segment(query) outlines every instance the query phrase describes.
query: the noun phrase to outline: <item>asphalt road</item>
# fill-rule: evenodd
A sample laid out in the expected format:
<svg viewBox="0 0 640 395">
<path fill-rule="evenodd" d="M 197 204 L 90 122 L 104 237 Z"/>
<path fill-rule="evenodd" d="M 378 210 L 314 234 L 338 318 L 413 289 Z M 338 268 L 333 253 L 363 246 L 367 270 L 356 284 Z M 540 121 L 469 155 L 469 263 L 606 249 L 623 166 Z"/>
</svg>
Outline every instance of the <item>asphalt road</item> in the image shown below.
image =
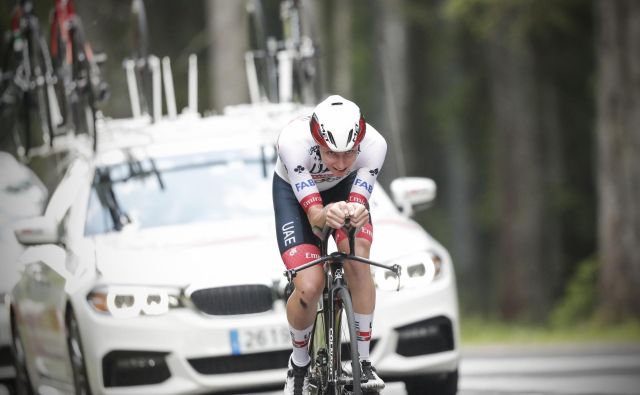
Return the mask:
<svg viewBox="0 0 640 395">
<path fill-rule="evenodd" d="M 516 394 L 575 394 L 588 395 L 602 394 L 615 395 L 640 394 L 640 343 L 638 344 L 556 345 L 542 346 L 538 345 L 463 347 L 463 356 L 460 367 L 459 395 Z M 389 383 L 383 393 L 385 395 L 407 395 L 403 383 Z M 263 392 L 262 395 L 280 395 L 281 392 Z"/>
<path fill-rule="evenodd" d="M 640 343 L 636 344 L 625 344 L 535 345 L 463 347 L 463 356 L 460 367 L 459 395 L 516 394 L 570 394 L 593 395 L 597 394 L 620 395 L 640 395 Z M 407 395 L 403 383 L 389 383 L 383 395 Z M 259 393 L 259 395 L 281 395 L 281 391 Z M 0 395 L 8 395 L 7 389 L 0 385 Z"/>
</svg>

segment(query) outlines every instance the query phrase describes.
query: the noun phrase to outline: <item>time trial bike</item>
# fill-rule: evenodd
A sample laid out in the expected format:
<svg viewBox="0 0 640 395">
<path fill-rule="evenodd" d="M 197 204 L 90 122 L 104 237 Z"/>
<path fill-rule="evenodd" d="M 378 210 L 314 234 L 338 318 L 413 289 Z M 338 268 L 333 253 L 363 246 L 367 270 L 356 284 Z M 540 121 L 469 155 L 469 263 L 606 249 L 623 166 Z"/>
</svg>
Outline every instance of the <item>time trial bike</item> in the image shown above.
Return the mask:
<svg viewBox="0 0 640 395">
<path fill-rule="evenodd" d="M 331 395 L 360 394 L 365 390 L 377 390 L 377 388 L 367 388 L 366 381 L 362 374 L 357 345 L 357 338 L 352 301 L 344 273 L 344 265 L 354 261 L 383 268 L 394 272 L 399 280 L 401 276 L 401 265 L 384 265 L 349 253 L 339 252 L 328 253 L 328 239 L 334 229 L 325 226 L 322 233 L 320 258 L 284 272 L 289 282 L 287 293 L 289 295 L 293 287 L 293 278 L 301 271 L 317 265 L 325 265 L 325 284 L 322 297 L 319 302 L 316 318 L 309 342 L 309 351 L 311 359 L 309 370 L 309 390 L 312 395 Z M 347 225 L 349 238 L 349 251 L 354 251 L 356 229 Z"/>
</svg>

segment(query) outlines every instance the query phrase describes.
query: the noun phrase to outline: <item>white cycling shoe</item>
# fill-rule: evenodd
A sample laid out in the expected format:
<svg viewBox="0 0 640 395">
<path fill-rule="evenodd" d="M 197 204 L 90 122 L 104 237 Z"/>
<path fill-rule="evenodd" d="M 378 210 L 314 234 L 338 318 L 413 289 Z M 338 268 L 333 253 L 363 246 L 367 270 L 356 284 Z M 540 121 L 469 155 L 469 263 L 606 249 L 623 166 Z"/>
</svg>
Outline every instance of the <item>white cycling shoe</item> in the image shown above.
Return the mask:
<svg viewBox="0 0 640 395">
<path fill-rule="evenodd" d="M 365 360 L 361 362 L 363 380 L 361 386 L 363 394 L 368 395 L 378 394 L 380 390 L 385 389 L 385 383 L 377 374 L 375 367 L 373 367 L 370 361 Z M 365 378 L 366 382 L 364 380 Z"/>
<path fill-rule="evenodd" d="M 288 364 L 289 370 L 288 369 L 284 390 L 284 395 L 309 395 L 309 378 L 308 374 L 309 364 L 303 367 L 299 367 L 292 362 L 291 357 Z"/>
</svg>

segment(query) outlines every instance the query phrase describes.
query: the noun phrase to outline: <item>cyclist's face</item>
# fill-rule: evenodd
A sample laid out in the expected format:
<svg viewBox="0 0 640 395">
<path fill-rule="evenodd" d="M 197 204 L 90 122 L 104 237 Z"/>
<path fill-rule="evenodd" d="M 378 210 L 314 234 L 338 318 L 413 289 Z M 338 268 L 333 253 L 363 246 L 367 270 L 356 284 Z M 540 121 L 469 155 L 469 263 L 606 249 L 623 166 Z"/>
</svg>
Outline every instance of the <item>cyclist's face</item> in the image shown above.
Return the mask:
<svg viewBox="0 0 640 395">
<path fill-rule="evenodd" d="M 358 154 L 358 147 L 355 147 L 351 150 L 344 152 L 334 152 L 327 148 L 321 147 L 320 148 L 321 159 L 334 176 L 343 176 L 347 174 L 357 158 Z"/>
</svg>

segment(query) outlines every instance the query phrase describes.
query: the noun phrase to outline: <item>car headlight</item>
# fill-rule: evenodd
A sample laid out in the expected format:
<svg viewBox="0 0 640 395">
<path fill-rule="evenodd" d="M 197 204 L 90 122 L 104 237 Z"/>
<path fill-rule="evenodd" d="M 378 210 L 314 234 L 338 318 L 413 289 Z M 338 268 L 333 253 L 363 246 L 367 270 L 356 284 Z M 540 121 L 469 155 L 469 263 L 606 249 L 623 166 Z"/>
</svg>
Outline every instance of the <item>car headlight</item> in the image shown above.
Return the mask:
<svg viewBox="0 0 640 395">
<path fill-rule="evenodd" d="M 118 318 L 135 317 L 141 315 L 161 315 L 166 313 L 172 308 L 183 307 L 180 297 L 180 291 L 176 289 L 127 286 L 100 286 L 92 290 L 87 296 L 87 301 L 94 311 L 99 313 L 108 314 Z"/>
<path fill-rule="evenodd" d="M 428 251 L 423 251 L 398 258 L 386 263 L 391 264 L 399 264 L 402 268 L 400 280 L 396 274 L 388 270 L 381 268 L 376 268 L 373 274 L 375 283 L 378 288 L 387 291 L 394 291 L 398 289 L 398 279 L 400 282 L 400 287 L 414 287 L 428 284 L 442 276 L 442 258 L 434 252 Z"/>
</svg>

